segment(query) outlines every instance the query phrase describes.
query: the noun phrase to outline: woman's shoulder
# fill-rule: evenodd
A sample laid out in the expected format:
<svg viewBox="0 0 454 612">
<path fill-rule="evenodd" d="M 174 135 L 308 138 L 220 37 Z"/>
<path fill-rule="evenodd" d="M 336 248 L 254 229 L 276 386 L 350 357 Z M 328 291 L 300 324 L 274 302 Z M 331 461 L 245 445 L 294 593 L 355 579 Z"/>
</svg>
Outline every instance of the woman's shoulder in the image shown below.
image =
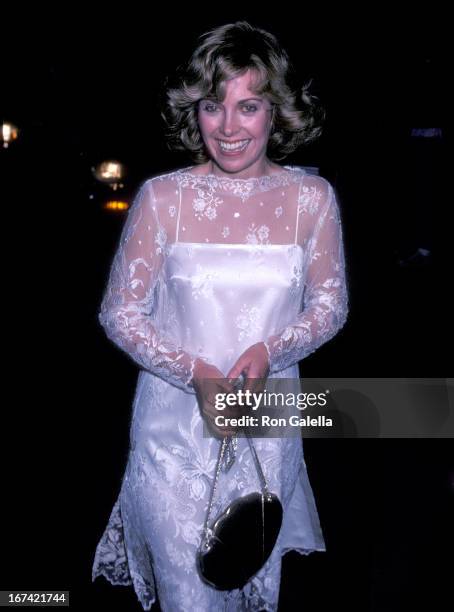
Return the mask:
<svg viewBox="0 0 454 612">
<path fill-rule="evenodd" d="M 185 170 L 185 168 L 179 168 L 177 169 L 157 172 L 153 174 L 148 176 L 147 178 L 143 179 L 142 184 L 146 184 L 152 187 L 156 186 L 157 184 L 168 183 L 174 183 L 176 178 L 179 174 Z"/>
<path fill-rule="evenodd" d="M 325 199 L 330 196 L 333 190 L 333 185 L 328 179 L 318 173 L 318 168 L 303 166 L 296 166 L 295 168 L 300 171 L 301 181 L 301 188 L 302 194 L 312 193 L 321 199 Z"/>
<path fill-rule="evenodd" d="M 168 201 L 169 196 L 175 195 L 177 188 L 177 179 L 183 169 L 176 169 L 157 173 L 150 175 L 142 180 L 138 188 L 140 190 L 146 190 L 151 195 L 154 202 L 158 203 L 161 201 Z"/>
<path fill-rule="evenodd" d="M 330 185 L 330 181 L 319 173 L 319 168 L 314 166 L 298 165 L 294 165 L 290 167 L 298 172 L 299 172 L 301 176 L 305 182 L 309 182 L 315 185 L 325 186 Z"/>
<path fill-rule="evenodd" d="M 298 215 L 307 213 L 312 217 L 317 218 L 329 209 L 336 208 L 338 203 L 336 191 L 330 180 L 319 174 L 317 170 L 310 167 L 301 166 L 299 167 L 305 171 L 301 173 L 301 180 L 299 189 L 298 206 Z"/>
</svg>

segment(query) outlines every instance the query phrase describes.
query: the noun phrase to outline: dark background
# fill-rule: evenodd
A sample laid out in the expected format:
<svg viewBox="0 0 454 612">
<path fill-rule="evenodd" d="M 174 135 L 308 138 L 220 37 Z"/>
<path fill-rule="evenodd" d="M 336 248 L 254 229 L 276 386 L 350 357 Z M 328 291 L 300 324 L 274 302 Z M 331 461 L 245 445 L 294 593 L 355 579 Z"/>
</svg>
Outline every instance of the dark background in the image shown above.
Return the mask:
<svg viewBox="0 0 454 612">
<path fill-rule="evenodd" d="M 350 320 L 335 338 L 301 363 L 301 374 L 310 377 L 447 377 L 450 299 L 447 266 L 450 245 L 446 154 L 451 135 L 447 117 L 450 106 L 444 24 L 447 18 L 434 8 L 397 18 L 371 7 L 369 14 L 297 14 L 266 10 L 222 10 L 195 5 L 185 12 L 169 9 L 158 17 L 134 11 L 102 18 L 66 7 L 11 17 L 2 45 L 1 119 L 13 122 L 21 129 L 19 140 L 0 152 L 4 263 L 4 323 L 7 370 L 2 423 L 3 479 L 0 589 L 70 589 L 73 609 L 116 604 L 126 610 L 141 610 L 132 587 L 113 587 L 101 578 L 91 584 L 92 558 L 118 492 L 127 457 L 130 411 L 138 372 L 136 365 L 109 343 L 96 319 L 102 292 L 124 217 L 101 209 L 109 190 L 96 184 L 90 169 L 104 159 L 120 159 L 129 170 L 122 196 L 130 198 L 142 179 L 192 162 L 187 158 L 167 152 L 156 96 L 164 77 L 189 55 L 199 34 L 220 24 L 243 18 L 274 33 L 288 51 L 303 82 L 310 79 L 328 114 L 324 134 L 319 141 L 280 163 L 316 166 L 335 185 L 341 205 L 349 280 Z M 305 453 L 328 550 L 302 558 L 293 552 L 284 557 L 280 610 L 329 610 L 335 605 L 353 610 L 413 610 L 430 604 L 435 611 L 449 608 L 447 582 L 452 563 L 453 457 L 451 440 L 323 440 L 306 440 Z M 432 141 L 411 138 L 412 127 L 441 127 L 444 138 Z M 427 262 L 409 267 L 398 264 L 421 246 L 432 251 Z"/>
</svg>

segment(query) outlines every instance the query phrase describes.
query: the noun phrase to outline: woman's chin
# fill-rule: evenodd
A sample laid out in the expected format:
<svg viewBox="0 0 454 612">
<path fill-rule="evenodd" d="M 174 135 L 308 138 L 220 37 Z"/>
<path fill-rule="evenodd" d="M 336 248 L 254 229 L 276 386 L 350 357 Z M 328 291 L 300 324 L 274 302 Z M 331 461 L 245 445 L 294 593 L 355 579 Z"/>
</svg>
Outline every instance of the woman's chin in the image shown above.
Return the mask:
<svg viewBox="0 0 454 612">
<path fill-rule="evenodd" d="M 231 157 L 220 155 L 216 155 L 211 157 L 212 162 L 221 170 L 227 173 L 237 173 L 245 171 L 249 168 L 254 165 L 257 160 L 249 157 L 248 158 L 240 157 Z"/>
</svg>

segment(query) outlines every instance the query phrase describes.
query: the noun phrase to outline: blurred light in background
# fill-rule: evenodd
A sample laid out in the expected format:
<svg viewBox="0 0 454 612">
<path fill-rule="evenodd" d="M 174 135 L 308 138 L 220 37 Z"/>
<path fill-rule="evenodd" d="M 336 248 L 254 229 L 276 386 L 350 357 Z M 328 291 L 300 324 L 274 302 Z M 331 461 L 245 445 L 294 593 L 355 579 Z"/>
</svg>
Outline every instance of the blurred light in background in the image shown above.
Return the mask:
<svg viewBox="0 0 454 612">
<path fill-rule="evenodd" d="M 104 205 L 104 210 L 115 211 L 123 211 L 128 209 L 129 207 L 128 203 L 124 201 L 118 200 L 109 200 L 111 201 L 107 201 Z"/>
<path fill-rule="evenodd" d="M 1 140 L 4 148 L 8 148 L 10 143 L 18 138 L 19 130 L 13 123 L 3 122 L 1 126 Z"/>
<path fill-rule="evenodd" d="M 122 182 L 126 173 L 125 166 L 121 163 L 115 160 L 106 160 L 94 168 L 91 169 L 96 179 L 101 182 L 109 185 L 114 191 L 124 186 Z"/>
</svg>

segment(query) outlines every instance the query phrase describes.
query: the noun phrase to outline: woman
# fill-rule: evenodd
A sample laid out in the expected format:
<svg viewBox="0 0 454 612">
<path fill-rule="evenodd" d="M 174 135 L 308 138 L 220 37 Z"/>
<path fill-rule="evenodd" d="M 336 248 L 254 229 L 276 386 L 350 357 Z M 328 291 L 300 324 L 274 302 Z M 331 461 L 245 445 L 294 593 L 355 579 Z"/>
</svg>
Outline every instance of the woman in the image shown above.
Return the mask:
<svg viewBox="0 0 454 612">
<path fill-rule="evenodd" d="M 298 362 L 336 334 L 347 318 L 347 297 L 340 216 L 333 189 L 326 180 L 306 173 L 303 168 L 277 165 L 272 159 L 280 159 L 320 133 L 313 114 L 312 100 L 304 88 L 300 102 L 288 86 L 289 64 L 287 56 L 272 35 L 241 21 L 207 32 L 187 65 L 181 69 L 177 85 L 167 89 L 166 119 L 170 146 L 190 151 L 197 164 L 148 179 L 141 186 L 131 208 L 115 256 L 99 317 L 109 337 L 141 366 L 133 409 L 129 456 L 121 490 L 96 551 L 92 578 L 102 574 L 114 584 L 132 584 L 144 609 L 148 611 L 158 595 L 163 611 L 254 610 L 277 610 L 282 556 L 291 549 L 305 554 L 326 549 L 304 460 L 301 437 L 253 440 L 271 491 L 279 495 L 285 511 L 278 541 L 268 561 L 242 590 L 219 591 L 206 584 L 196 571 L 196 555 L 201 539 L 221 436 L 234 430 L 214 424 L 215 410 L 202 385 L 204 379 L 218 379 L 221 391 L 231 391 L 233 379 L 243 373 L 249 386 L 252 379 L 299 378 Z M 258 489 L 257 476 L 247 439 L 239 436 L 232 468 L 220 474 L 212 517 L 236 498 Z M 204 421 L 219 437 L 202 435 Z"/>
</svg>

